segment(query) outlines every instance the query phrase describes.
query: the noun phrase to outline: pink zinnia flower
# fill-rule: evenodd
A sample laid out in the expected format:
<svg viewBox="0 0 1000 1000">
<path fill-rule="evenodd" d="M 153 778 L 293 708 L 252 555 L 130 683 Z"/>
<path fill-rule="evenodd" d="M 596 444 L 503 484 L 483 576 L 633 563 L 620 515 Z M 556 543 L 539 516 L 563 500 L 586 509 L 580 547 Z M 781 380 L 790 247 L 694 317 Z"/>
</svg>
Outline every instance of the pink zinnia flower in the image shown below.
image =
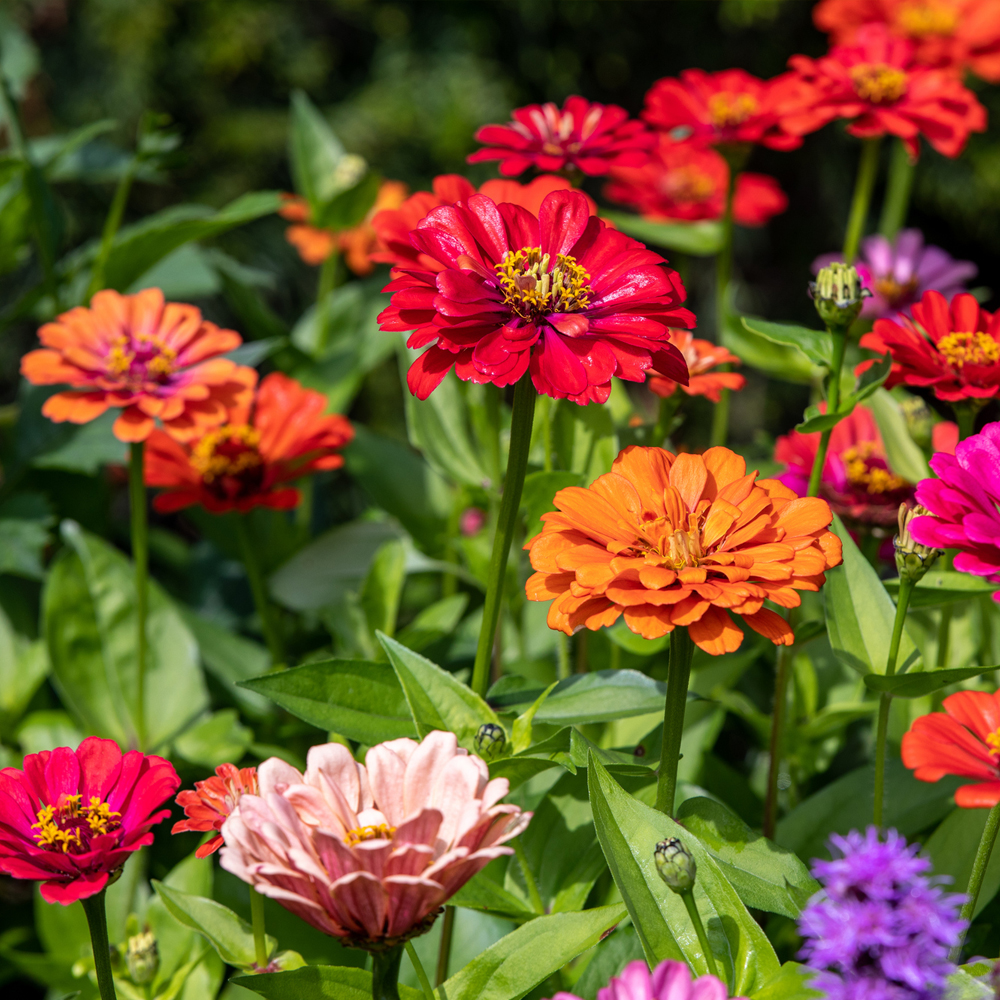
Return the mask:
<svg viewBox="0 0 1000 1000">
<path fill-rule="evenodd" d="M 368 750 L 364 766 L 357 764 L 346 747 L 333 743 L 310 748 L 305 775 L 275 757 L 264 762 L 258 770 L 259 795 L 244 794 L 223 826 L 222 866 L 323 932 L 359 947 L 382 949 L 429 930 L 442 904 L 492 859 L 513 852 L 500 844 L 523 832 L 531 816 L 514 805 L 497 805 L 510 787 L 506 778 L 490 780 L 486 762 L 460 748 L 453 733 L 434 731 L 420 743 L 404 738 L 380 744 Z"/>
<path fill-rule="evenodd" d="M 94 895 L 106 887 L 110 874 L 120 870 L 132 852 L 153 842 L 151 827 L 168 817 L 170 809 L 154 810 L 176 791 L 181 781 L 172 765 L 166 759 L 132 750 L 123 756 L 118 744 L 113 741 L 90 736 L 75 750 L 64 747 L 25 756 L 22 770 L 11 767 L 0 770 L 0 870 L 16 878 L 42 880 L 41 895 L 48 902 L 66 905 Z"/>
<path fill-rule="evenodd" d="M 728 990 L 724 982 L 712 975 L 703 975 L 692 981 L 690 969 L 686 963 L 672 960 L 664 960 L 651 974 L 645 961 L 635 961 L 628 964 L 618 977 L 612 977 L 606 986 L 597 991 L 597 1000 L 728 1000 Z M 580 1000 L 573 993 L 558 992 L 552 1000 Z"/>
<path fill-rule="evenodd" d="M 467 156 L 468 164 L 500 159 L 499 172 L 508 177 L 517 176 L 532 166 L 543 172 L 554 172 L 569 168 L 590 175 L 605 175 L 612 165 L 639 165 L 656 139 L 641 121 L 629 119 L 628 112 L 621 107 L 590 102 L 579 96 L 569 96 L 560 111 L 556 104 L 531 105 L 513 110 L 510 124 L 482 126 L 474 136 L 487 147 Z"/>
<path fill-rule="evenodd" d="M 544 198 L 537 217 L 517 205 L 497 204 L 484 195 L 473 195 L 463 202 L 434 209 L 409 236 L 414 247 L 446 266 L 441 271 L 398 267 L 385 290 L 394 292 L 390 306 L 378 317 L 383 330 L 414 331 L 407 343 L 411 348 L 429 347 L 411 366 L 407 379 L 411 393 L 425 400 L 453 367 L 460 379 L 503 386 L 515 384 L 529 369 L 537 392 L 583 404 L 609 398 L 612 376 L 641 383 L 650 368 L 686 385 L 688 370 L 681 353 L 670 342 L 670 327 L 693 327 L 695 318 L 682 304 L 686 295 L 682 282 L 662 257 L 591 215 L 587 197 L 576 191 L 553 191 Z"/>
<path fill-rule="evenodd" d="M 184 790 L 176 798 L 176 804 L 184 809 L 186 819 L 175 822 L 171 833 L 216 831 L 216 835 L 196 850 L 196 857 L 204 858 L 218 850 L 224 842 L 220 832 L 223 824 L 244 794 L 258 794 L 257 770 L 253 767 L 241 769 L 230 763 L 224 763 L 215 768 L 215 776 L 195 783 L 195 790 Z"/>
</svg>

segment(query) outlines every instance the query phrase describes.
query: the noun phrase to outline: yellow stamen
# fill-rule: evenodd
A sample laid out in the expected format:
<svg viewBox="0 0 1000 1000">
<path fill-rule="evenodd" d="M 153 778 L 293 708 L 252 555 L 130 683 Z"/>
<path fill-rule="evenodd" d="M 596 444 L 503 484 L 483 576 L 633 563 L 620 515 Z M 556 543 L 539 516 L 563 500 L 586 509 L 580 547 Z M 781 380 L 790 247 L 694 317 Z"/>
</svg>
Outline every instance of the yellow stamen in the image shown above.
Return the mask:
<svg viewBox="0 0 1000 1000">
<path fill-rule="evenodd" d="M 987 734 L 985 741 L 990 748 L 992 753 L 1000 754 L 1000 730 Z"/>
<path fill-rule="evenodd" d="M 965 364 L 982 365 L 995 364 L 1000 358 L 1000 344 L 987 334 L 982 332 L 954 332 L 941 339 L 937 344 L 937 349 L 953 368 L 962 368 Z"/>
<path fill-rule="evenodd" d="M 907 485 L 906 481 L 878 465 L 870 465 L 869 460 L 876 452 L 875 442 L 863 442 L 858 445 L 847 449 L 840 456 L 844 464 L 847 477 L 852 485 L 862 487 L 870 494 L 880 494 L 894 491 Z"/>
<path fill-rule="evenodd" d="M 588 308 L 592 291 L 589 285 L 590 275 L 571 255 L 558 254 L 554 265 L 550 270 L 551 259 L 549 254 L 542 254 L 540 247 L 529 247 L 514 251 L 507 251 L 501 263 L 495 267 L 506 303 L 516 314 L 526 319 L 535 319 L 544 314 L 575 312 Z"/>
<path fill-rule="evenodd" d="M 192 450 L 191 463 L 207 483 L 219 477 L 239 475 L 247 470 L 261 465 L 263 461 L 258 451 L 260 432 L 249 425 L 225 424 L 202 437 Z"/>
<path fill-rule="evenodd" d="M 702 171 L 692 167 L 683 167 L 669 172 L 665 177 L 663 183 L 663 189 L 665 194 L 674 200 L 684 202 L 698 202 L 710 198 L 716 191 L 715 181 L 708 175 Z"/>
<path fill-rule="evenodd" d="M 95 796 L 90 797 L 88 805 L 82 806 L 82 795 L 62 796 L 57 805 L 45 805 L 37 812 L 37 821 L 31 828 L 38 831 L 34 836 L 39 846 L 69 852 L 71 848 L 84 849 L 81 831 L 85 823 L 91 835 L 100 835 L 112 832 L 119 825 L 120 813 L 110 809 L 109 805 Z"/>
<path fill-rule="evenodd" d="M 920 283 L 916 277 L 902 283 L 889 276 L 884 276 L 874 279 L 874 289 L 880 295 L 891 305 L 896 305 L 913 295 Z"/>
<path fill-rule="evenodd" d="M 355 828 L 347 832 L 345 842 L 350 846 L 369 840 L 380 839 L 392 840 L 397 828 L 384 824 Z"/>
<path fill-rule="evenodd" d="M 708 111 L 713 124 L 719 128 L 735 127 L 741 124 L 757 112 L 758 106 L 756 98 L 749 94 L 736 94 L 725 92 L 720 92 L 711 96 L 708 101 Z"/>
<path fill-rule="evenodd" d="M 124 335 L 116 338 L 113 346 L 106 358 L 106 368 L 109 374 L 119 376 L 131 374 L 133 365 L 140 350 L 146 357 L 140 360 L 140 364 L 145 366 L 145 376 L 159 377 L 168 376 L 174 372 L 177 352 L 163 343 L 160 339 L 150 334 L 139 333 L 130 338 Z M 138 380 L 143 381 L 143 373 L 139 372 Z M 149 355 L 148 348 L 156 352 Z"/>
<path fill-rule="evenodd" d="M 853 86 L 858 95 L 865 100 L 875 104 L 890 104 L 900 99 L 907 92 L 907 74 L 902 70 L 886 64 L 865 63 L 851 67 L 850 74 Z"/>
<path fill-rule="evenodd" d="M 903 3 L 897 14 L 896 19 L 898 25 L 904 33 L 913 37 L 922 37 L 930 35 L 940 35 L 945 36 L 953 34 L 958 21 L 958 12 L 952 4 L 928 2 Z"/>
</svg>

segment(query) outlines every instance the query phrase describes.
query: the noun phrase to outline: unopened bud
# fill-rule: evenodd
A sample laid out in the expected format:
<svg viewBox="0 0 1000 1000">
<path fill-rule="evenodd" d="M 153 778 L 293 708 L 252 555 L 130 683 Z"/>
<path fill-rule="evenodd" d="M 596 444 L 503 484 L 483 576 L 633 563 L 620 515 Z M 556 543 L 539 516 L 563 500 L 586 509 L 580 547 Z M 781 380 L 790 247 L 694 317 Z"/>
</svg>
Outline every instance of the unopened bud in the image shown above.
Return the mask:
<svg viewBox="0 0 1000 1000">
<path fill-rule="evenodd" d="M 900 578 L 915 582 L 921 579 L 941 554 L 942 550 L 918 543 L 912 536 L 909 530 L 910 522 L 916 517 L 930 515 L 930 511 L 918 505 L 911 509 L 904 503 L 899 506 L 898 517 L 899 532 L 894 541 L 896 567 Z"/>
<path fill-rule="evenodd" d="M 474 744 L 477 754 L 488 762 L 493 760 L 500 756 L 506 744 L 506 735 L 504 729 L 499 725 L 492 723 L 486 723 L 481 725 L 474 739 Z"/>
<path fill-rule="evenodd" d="M 673 892 L 680 894 L 692 889 L 695 883 L 697 869 L 695 860 L 679 838 L 672 837 L 657 843 L 654 852 L 655 863 L 659 876 Z"/>
<path fill-rule="evenodd" d="M 809 287 L 815 306 L 820 317 L 827 326 L 845 332 L 857 318 L 861 311 L 864 297 L 871 296 L 871 292 L 863 287 L 860 277 L 855 267 L 837 261 L 821 269 L 815 282 L 811 283 Z"/>
<path fill-rule="evenodd" d="M 158 971 L 160 963 L 156 939 L 150 931 L 146 931 L 128 938 L 125 961 L 130 978 L 135 984 L 142 985 L 152 982 Z"/>
</svg>

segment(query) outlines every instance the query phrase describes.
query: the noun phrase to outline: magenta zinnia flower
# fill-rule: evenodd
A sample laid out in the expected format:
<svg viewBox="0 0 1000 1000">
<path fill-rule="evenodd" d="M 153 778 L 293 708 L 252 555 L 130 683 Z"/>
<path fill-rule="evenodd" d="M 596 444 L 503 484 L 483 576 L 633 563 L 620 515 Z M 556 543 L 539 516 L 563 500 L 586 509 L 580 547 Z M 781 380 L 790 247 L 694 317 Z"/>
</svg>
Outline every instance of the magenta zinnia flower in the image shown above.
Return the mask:
<svg viewBox="0 0 1000 1000">
<path fill-rule="evenodd" d="M 497 804 L 510 788 L 506 778 L 490 780 L 486 762 L 458 747 L 455 734 L 435 731 L 420 743 L 404 738 L 380 744 L 368 750 L 364 766 L 357 764 L 346 747 L 333 743 L 310 748 L 305 775 L 276 757 L 265 761 L 258 770 L 259 795 L 243 794 L 222 827 L 221 866 L 326 934 L 346 940 L 350 945 L 376 950 L 402 942 L 429 929 L 443 903 L 492 859 L 513 852 L 500 844 L 522 833 L 531 816 L 514 805 Z"/>
<path fill-rule="evenodd" d="M 42 880 L 41 895 L 48 902 L 66 905 L 99 893 L 132 852 L 153 842 L 152 826 L 169 817 L 170 809 L 154 810 L 177 791 L 180 781 L 172 765 L 165 759 L 132 750 L 123 756 L 118 744 L 111 740 L 89 737 L 75 750 L 64 747 L 25 756 L 22 770 L 11 767 L 0 770 L 0 870 L 16 878 Z"/>
<path fill-rule="evenodd" d="M 444 270 L 397 267 L 386 290 L 394 292 L 390 306 L 378 317 L 383 330 L 414 331 L 407 343 L 412 348 L 429 347 L 411 366 L 407 379 L 410 391 L 424 400 L 453 367 L 460 379 L 503 386 L 516 383 L 529 368 L 537 392 L 583 404 L 608 400 L 612 376 L 641 383 L 650 368 L 686 386 L 689 376 L 683 356 L 670 342 L 670 328 L 691 328 L 695 318 L 682 304 L 686 295 L 682 282 L 662 257 L 591 215 L 587 196 L 575 191 L 553 191 L 542 202 L 538 217 L 513 204 L 497 204 L 482 194 L 432 211 L 409 236 L 416 249 L 444 265 Z"/>
<path fill-rule="evenodd" d="M 725 983 L 714 975 L 703 975 L 692 981 L 690 969 L 686 963 L 672 960 L 665 960 L 651 973 L 645 961 L 635 961 L 628 964 L 617 977 L 611 977 L 607 986 L 598 990 L 597 1000 L 726 1000 L 728 993 Z M 581 1000 L 576 995 L 559 991 L 552 1000 Z"/>
</svg>

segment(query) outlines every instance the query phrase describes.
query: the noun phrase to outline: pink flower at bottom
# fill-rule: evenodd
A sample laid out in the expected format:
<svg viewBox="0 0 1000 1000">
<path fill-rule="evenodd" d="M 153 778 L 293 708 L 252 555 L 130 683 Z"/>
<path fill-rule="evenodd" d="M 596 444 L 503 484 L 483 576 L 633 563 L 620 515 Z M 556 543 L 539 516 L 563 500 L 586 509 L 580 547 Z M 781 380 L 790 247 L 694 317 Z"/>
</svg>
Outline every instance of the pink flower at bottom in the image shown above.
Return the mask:
<svg viewBox="0 0 1000 1000">
<path fill-rule="evenodd" d="M 486 762 L 458 747 L 454 733 L 434 731 L 421 742 L 403 738 L 380 744 L 367 751 L 364 765 L 357 764 L 345 746 L 333 743 L 310 748 L 305 775 L 278 758 L 270 758 L 258 768 L 259 795 L 244 794 L 222 827 L 221 866 L 323 932 L 369 950 L 382 950 L 429 930 L 442 904 L 491 860 L 513 850 L 499 845 L 523 832 L 531 816 L 514 805 L 497 804 L 510 788 L 506 778 L 490 780 Z"/>
<path fill-rule="evenodd" d="M 683 961 L 664 960 L 651 974 L 645 961 L 635 961 L 627 965 L 618 977 L 612 977 L 607 986 L 598 991 L 596 1000 L 728 1000 L 728 991 L 726 985 L 714 975 L 704 975 L 692 981 L 690 969 Z M 576 995 L 559 991 L 552 1000 L 580 1000 Z"/>
</svg>

